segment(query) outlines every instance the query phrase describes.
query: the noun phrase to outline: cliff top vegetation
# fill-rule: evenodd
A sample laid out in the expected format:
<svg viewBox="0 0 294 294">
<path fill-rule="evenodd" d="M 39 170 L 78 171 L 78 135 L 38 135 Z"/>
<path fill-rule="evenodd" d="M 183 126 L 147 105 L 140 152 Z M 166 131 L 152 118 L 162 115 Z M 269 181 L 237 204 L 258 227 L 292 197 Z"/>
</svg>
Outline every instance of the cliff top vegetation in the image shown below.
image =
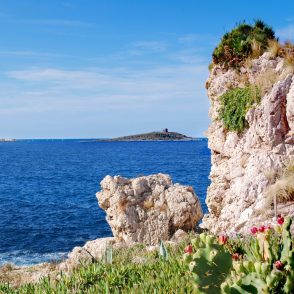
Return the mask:
<svg viewBox="0 0 294 294">
<path fill-rule="evenodd" d="M 222 38 L 220 43 L 214 50 L 212 55 L 214 64 L 221 64 L 227 67 L 236 67 L 243 63 L 249 56 L 256 57 L 260 56 L 263 52 L 267 49 L 269 41 L 273 41 L 276 40 L 275 33 L 273 29 L 260 20 L 256 20 L 253 25 L 247 24 L 243 22 L 238 25 L 229 32 L 225 34 Z"/>
</svg>

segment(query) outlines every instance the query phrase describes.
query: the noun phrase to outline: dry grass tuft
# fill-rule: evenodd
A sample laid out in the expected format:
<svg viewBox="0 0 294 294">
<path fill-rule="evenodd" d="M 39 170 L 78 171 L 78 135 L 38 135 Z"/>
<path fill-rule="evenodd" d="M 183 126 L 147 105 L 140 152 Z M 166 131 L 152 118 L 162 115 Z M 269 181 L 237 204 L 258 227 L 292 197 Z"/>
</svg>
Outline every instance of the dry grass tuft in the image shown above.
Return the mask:
<svg viewBox="0 0 294 294">
<path fill-rule="evenodd" d="M 294 67 L 294 50 L 285 50 L 284 59 L 285 57 L 285 62 L 286 66 L 288 66 L 292 68 Z"/>
<path fill-rule="evenodd" d="M 273 57 L 277 57 L 279 54 L 281 49 L 281 45 L 277 40 L 273 39 L 274 40 L 269 40 L 268 43 L 268 52 L 270 52 L 272 56 Z"/>
<path fill-rule="evenodd" d="M 283 176 L 278 180 L 277 180 L 275 184 L 271 186 L 271 190 L 270 188 L 269 193 L 273 198 L 276 194 L 278 202 L 278 203 L 282 203 L 290 201 L 294 201 L 294 173 L 293 175 Z"/>
<path fill-rule="evenodd" d="M 243 88 L 249 85 L 250 84 L 249 81 L 249 76 L 246 74 L 240 74 L 238 78 L 238 81 L 239 87 Z M 247 61 L 250 59 L 245 60 Z"/>
<path fill-rule="evenodd" d="M 285 61 L 285 66 L 291 68 L 293 73 L 294 67 L 294 45 L 292 42 L 288 41 L 284 43 L 279 50 L 278 56 L 283 57 Z"/>
<path fill-rule="evenodd" d="M 262 44 L 255 39 L 254 38 L 251 44 L 251 49 L 252 53 L 251 54 L 251 58 L 257 58 L 262 55 L 262 54 L 264 51 L 262 48 Z"/>
<path fill-rule="evenodd" d="M 269 199 L 273 200 L 276 195 L 277 199 L 277 203 L 284 203 L 290 201 L 294 201 L 294 163 L 292 159 L 285 168 L 281 176 L 277 179 L 275 183 L 269 187 L 267 194 L 268 194 Z"/>
<path fill-rule="evenodd" d="M 270 169 L 272 170 L 268 170 L 264 171 L 264 175 L 271 184 L 275 183 L 277 179 L 278 175 L 278 173 L 274 170 Z"/>
<path fill-rule="evenodd" d="M 294 174 L 294 159 L 290 159 L 287 165 L 285 172 L 286 175 L 290 175 Z"/>
<path fill-rule="evenodd" d="M 276 71 L 272 69 L 268 69 L 268 70 L 260 74 L 256 77 L 256 84 L 259 88 L 261 92 L 261 95 L 262 97 L 270 91 L 275 83 L 279 80 L 280 76 L 279 75 Z"/>
<path fill-rule="evenodd" d="M 251 57 L 249 57 L 245 59 L 244 63 L 244 67 L 247 68 L 251 69 L 253 65 L 253 61 L 252 63 L 253 58 Z"/>
</svg>

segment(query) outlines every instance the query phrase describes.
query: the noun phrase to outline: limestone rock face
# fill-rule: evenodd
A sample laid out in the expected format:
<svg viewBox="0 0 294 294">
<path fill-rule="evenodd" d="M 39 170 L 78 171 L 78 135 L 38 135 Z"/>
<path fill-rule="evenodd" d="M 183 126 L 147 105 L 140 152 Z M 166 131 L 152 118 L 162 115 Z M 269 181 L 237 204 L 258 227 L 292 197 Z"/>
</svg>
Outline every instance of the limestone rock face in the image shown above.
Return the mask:
<svg viewBox="0 0 294 294">
<path fill-rule="evenodd" d="M 177 184 L 173 184 L 170 177 L 164 174 L 156 174 L 158 175 L 145 176 L 132 179 L 128 179 L 118 176 L 112 177 L 107 175 L 101 182 L 102 191 L 96 194 L 100 207 L 106 211 L 107 216 L 106 218 L 112 230 L 114 236 L 116 240 L 128 243 L 140 242 L 150 245 L 154 245 L 158 244 L 159 240 L 169 240 L 178 229 L 186 230 L 193 230 L 203 215 L 199 200 L 192 187 L 188 187 Z"/>
<path fill-rule="evenodd" d="M 245 67 L 240 70 L 241 74 L 234 70 L 223 71 L 218 65 L 214 67 L 207 82 L 209 98 L 211 102 L 210 115 L 212 122 L 207 131 L 209 146 L 212 152 L 212 166 L 210 176 L 211 184 L 208 190 L 206 202 L 210 213 L 204 217 L 202 227 L 207 228 L 215 233 L 239 231 L 240 232 L 247 232 L 249 226 L 269 221 L 273 216 L 273 210 L 267 206 L 266 197 L 266 192 L 272 183 L 272 177 L 284 168 L 289 159 L 294 158 L 294 83 L 293 72 L 286 67 L 282 58 L 272 58 L 268 52 L 252 62 L 251 67 Z M 240 134 L 225 130 L 221 120 L 218 119 L 219 97 L 229 89 L 233 87 L 242 87 L 244 83 L 242 77 L 246 76 L 251 84 L 257 84 L 261 77 L 263 77 L 263 83 L 267 83 L 270 77 L 269 73 L 274 74 L 278 77 L 265 93 L 260 102 L 249 110 L 245 116 L 250 127 Z M 290 211 L 294 212 L 293 203 L 288 203 L 291 207 Z"/>
</svg>

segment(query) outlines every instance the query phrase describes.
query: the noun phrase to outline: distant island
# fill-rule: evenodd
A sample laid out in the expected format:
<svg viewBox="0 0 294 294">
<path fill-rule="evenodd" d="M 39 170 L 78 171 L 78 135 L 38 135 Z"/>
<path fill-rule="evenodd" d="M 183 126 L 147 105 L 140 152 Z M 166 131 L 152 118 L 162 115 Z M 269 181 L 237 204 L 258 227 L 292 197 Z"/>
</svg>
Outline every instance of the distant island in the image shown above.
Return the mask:
<svg viewBox="0 0 294 294">
<path fill-rule="evenodd" d="M 194 140 L 194 138 L 175 132 L 171 132 L 167 130 L 169 129 L 165 129 L 162 131 L 157 131 L 146 133 L 134 135 L 132 135 L 120 137 L 109 139 L 102 139 L 96 141 L 189 141 Z"/>
</svg>

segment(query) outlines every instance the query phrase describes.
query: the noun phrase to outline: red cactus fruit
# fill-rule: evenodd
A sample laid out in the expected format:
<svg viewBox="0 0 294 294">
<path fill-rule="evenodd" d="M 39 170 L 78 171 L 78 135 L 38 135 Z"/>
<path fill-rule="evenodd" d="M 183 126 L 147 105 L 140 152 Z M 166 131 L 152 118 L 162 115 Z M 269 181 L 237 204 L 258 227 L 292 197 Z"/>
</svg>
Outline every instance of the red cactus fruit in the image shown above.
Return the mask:
<svg viewBox="0 0 294 294">
<path fill-rule="evenodd" d="M 284 266 L 282 262 L 279 260 L 278 260 L 274 263 L 275 267 L 279 270 L 282 270 Z"/>
<path fill-rule="evenodd" d="M 240 260 L 240 255 L 238 253 L 234 253 L 232 254 L 232 258 L 235 262 L 236 261 Z"/>
<path fill-rule="evenodd" d="M 280 215 L 279 215 L 277 219 L 277 223 L 280 225 L 282 225 L 284 222 L 284 217 Z"/>
<path fill-rule="evenodd" d="M 226 243 L 228 239 L 229 238 L 225 235 L 221 235 L 218 237 L 218 241 L 220 245 L 222 245 L 226 244 Z"/>
<path fill-rule="evenodd" d="M 262 227 L 261 225 L 258 229 L 259 232 L 263 233 L 265 231 L 266 227 L 262 225 Z"/>
<path fill-rule="evenodd" d="M 185 247 L 184 252 L 190 254 L 193 252 L 193 248 L 192 245 L 189 245 Z"/>
<path fill-rule="evenodd" d="M 257 233 L 258 232 L 258 228 L 256 227 L 252 227 L 250 230 L 253 235 Z"/>
</svg>

